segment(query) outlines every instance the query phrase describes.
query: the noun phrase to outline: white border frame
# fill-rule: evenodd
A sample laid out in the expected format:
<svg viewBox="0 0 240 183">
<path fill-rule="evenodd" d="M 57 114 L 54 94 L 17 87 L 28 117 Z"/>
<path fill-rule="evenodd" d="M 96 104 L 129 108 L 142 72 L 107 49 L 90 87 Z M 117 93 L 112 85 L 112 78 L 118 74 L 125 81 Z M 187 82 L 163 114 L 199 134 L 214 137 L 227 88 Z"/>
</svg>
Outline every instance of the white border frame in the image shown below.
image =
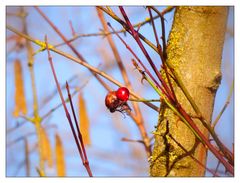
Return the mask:
<svg viewBox="0 0 240 183">
<path fill-rule="evenodd" d="M 239 1 L 235 0 L 220 0 L 216 1 L 198 0 L 179 0 L 165 1 L 155 0 L 147 1 L 141 0 L 135 1 L 131 0 L 125 1 L 110 1 L 105 0 L 100 2 L 96 0 L 88 0 L 87 3 L 89 4 L 81 4 L 84 2 L 79 2 L 75 0 L 65 0 L 51 1 L 51 4 L 49 4 L 50 0 L 33 1 L 35 0 L 26 0 L 19 2 L 15 0 L 4 0 L 0 6 L 0 40 L 3 45 L 0 50 L 1 57 L 0 62 L 0 83 L 5 86 L 0 92 L 1 102 L 2 102 L 0 114 L 1 123 L 0 132 L 2 135 L 0 138 L 0 146 L 2 152 L 0 158 L 1 165 L 0 166 L 0 182 L 20 182 L 18 181 L 31 182 L 35 181 L 39 182 L 43 180 L 51 182 L 67 182 L 65 181 L 78 182 L 86 181 L 89 182 L 112 182 L 117 180 L 120 181 L 134 181 L 139 183 L 147 181 L 157 182 L 161 181 L 174 182 L 176 183 L 176 178 L 126 178 L 130 180 L 126 180 L 125 178 L 92 178 L 94 179 L 86 178 L 81 178 L 81 180 L 78 178 L 10 178 L 6 177 L 5 159 L 6 155 L 5 141 L 6 137 L 5 127 L 6 119 L 6 101 L 5 97 L 6 95 L 6 91 L 5 87 L 6 85 L 5 46 L 6 25 L 5 24 L 6 17 L 5 12 L 8 5 L 61 5 L 65 6 L 76 5 L 140 5 L 221 5 L 234 6 L 234 24 L 235 30 L 234 45 L 235 51 L 234 56 L 235 60 L 234 64 L 235 78 L 235 91 L 234 95 L 235 99 L 235 106 L 234 111 L 235 119 L 234 129 L 235 133 L 235 145 L 234 143 L 235 151 L 235 178 L 181 178 L 177 180 L 183 181 L 184 182 L 188 181 L 193 182 L 208 182 L 212 181 L 217 182 L 240 182 L 239 154 L 240 154 L 239 147 L 240 149 L 239 138 L 240 125 L 239 116 L 240 112 L 235 110 L 235 109 L 239 110 L 240 106 L 239 102 L 240 100 L 239 96 L 240 88 L 239 77 L 240 79 L 239 64 L 240 60 L 239 53 L 239 32 L 240 34 L 239 25 L 239 19 L 240 15 L 239 10 Z"/>
</svg>

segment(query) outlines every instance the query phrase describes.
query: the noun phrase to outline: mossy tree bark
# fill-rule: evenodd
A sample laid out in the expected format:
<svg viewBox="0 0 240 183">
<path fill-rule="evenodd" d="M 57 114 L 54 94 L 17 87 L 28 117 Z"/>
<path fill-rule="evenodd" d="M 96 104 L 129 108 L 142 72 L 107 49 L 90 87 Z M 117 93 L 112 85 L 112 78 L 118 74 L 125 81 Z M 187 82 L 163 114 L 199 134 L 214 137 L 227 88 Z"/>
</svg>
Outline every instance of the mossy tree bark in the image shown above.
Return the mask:
<svg viewBox="0 0 240 183">
<path fill-rule="evenodd" d="M 168 63 L 169 61 L 178 74 L 206 120 L 210 122 L 213 110 L 215 95 L 221 80 L 221 59 L 227 21 L 228 7 L 177 7 L 175 12 L 173 25 L 169 37 L 167 49 Z M 168 108 L 162 103 L 159 115 L 159 119 L 156 131 L 154 148 L 150 164 L 150 176 L 204 176 L 206 170 L 193 160 L 173 139 L 173 138 L 187 150 L 192 152 L 192 155 L 205 165 L 207 150 L 202 144 L 195 144 L 195 137 L 191 130 Z M 178 100 L 188 113 L 194 115 L 194 111 L 190 104 L 178 86 L 174 84 L 174 89 Z M 194 121 L 205 135 L 209 136 L 208 132 L 201 124 L 199 120 L 194 119 Z"/>
</svg>

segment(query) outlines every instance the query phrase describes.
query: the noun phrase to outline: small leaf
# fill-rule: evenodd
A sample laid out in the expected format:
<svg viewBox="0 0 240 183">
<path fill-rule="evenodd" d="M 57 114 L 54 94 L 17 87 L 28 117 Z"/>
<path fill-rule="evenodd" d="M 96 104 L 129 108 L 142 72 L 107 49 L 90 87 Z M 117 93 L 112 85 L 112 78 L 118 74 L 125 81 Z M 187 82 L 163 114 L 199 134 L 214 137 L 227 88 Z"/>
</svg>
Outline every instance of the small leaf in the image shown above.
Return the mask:
<svg viewBox="0 0 240 183">
<path fill-rule="evenodd" d="M 57 175 L 60 176 L 65 176 L 65 166 L 64 151 L 62 143 L 59 135 L 57 133 L 55 136 L 56 145 L 55 146 L 56 159 Z"/>
<path fill-rule="evenodd" d="M 86 107 L 85 105 L 85 101 L 82 94 L 80 92 L 79 95 L 79 115 L 80 129 L 83 139 L 83 141 L 85 145 L 89 145 L 91 144 L 90 135 L 89 120 Z"/>
<path fill-rule="evenodd" d="M 26 100 L 24 92 L 24 86 L 22 74 L 22 67 L 20 62 L 17 58 L 14 64 L 15 82 L 15 108 L 13 114 L 16 118 L 17 116 L 18 118 L 19 114 L 23 114 L 25 115 L 27 113 Z"/>
</svg>

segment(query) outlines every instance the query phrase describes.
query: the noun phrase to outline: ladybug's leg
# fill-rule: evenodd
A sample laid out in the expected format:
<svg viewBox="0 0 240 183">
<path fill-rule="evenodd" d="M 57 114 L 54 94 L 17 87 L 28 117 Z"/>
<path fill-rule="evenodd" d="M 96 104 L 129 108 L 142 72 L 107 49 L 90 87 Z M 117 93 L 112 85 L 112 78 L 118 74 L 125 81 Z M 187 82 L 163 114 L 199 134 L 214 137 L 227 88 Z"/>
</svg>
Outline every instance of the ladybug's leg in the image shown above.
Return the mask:
<svg viewBox="0 0 240 183">
<path fill-rule="evenodd" d="M 131 110 L 131 109 L 127 103 L 128 102 L 123 102 L 118 106 L 119 107 L 115 110 L 120 112 L 125 116 L 124 114 L 130 115 L 129 114 Z"/>
<path fill-rule="evenodd" d="M 115 110 L 119 112 L 124 116 L 125 119 L 126 117 L 125 113 L 126 114 L 127 114 L 126 111 L 119 109 Z"/>
<path fill-rule="evenodd" d="M 129 105 L 128 106 L 127 102 L 123 102 L 120 106 L 120 110 L 125 111 L 131 111 L 131 109 Z"/>
</svg>

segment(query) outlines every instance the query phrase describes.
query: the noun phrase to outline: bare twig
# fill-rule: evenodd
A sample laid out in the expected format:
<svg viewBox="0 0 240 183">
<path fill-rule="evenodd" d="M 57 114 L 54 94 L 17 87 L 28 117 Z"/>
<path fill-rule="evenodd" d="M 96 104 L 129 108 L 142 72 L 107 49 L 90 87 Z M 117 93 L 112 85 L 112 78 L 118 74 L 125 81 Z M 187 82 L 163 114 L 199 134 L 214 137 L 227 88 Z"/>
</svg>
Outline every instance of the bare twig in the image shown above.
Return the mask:
<svg viewBox="0 0 240 183">
<path fill-rule="evenodd" d="M 27 51 L 28 63 L 30 73 L 31 81 L 31 85 L 33 96 L 33 112 L 34 118 L 33 116 L 32 122 L 34 123 L 37 135 L 39 145 L 42 143 L 41 130 L 41 119 L 39 115 L 38 101 L 37 94 L 36 84 L 35 81 L 34 64 L 33 49 L 30 41 L 28 40 L 26 40 L 26 47 Z M 43 150 L 40 145 L 38 146 L 39 160 L 39 167 L 40 173 L 41 171 L 44 176 L 44 167 L 43 154 Z M 23 28 L 23 32 L 24 34 L 28 34 L 26 18 L 26 16 L 21 16 L 22 20 Z M 21 7 L 20 12 L 20 14 L 26 15 L 25 11 L 23 7 Z"/>
<path fill-rule="evenodd" d="M 163 87 L 168 95 L 169 95 L 168 99 L 173 100 L 174 98 L 170 90 L 166 83 L 162 77 L 160 73 L 153 62 L 149 54 L 148 53 L 140 40 L 139 34 L 135 31 L 126 13 L 123 8 L 123 7 L 120 6 L 119 8 L 126 22 L 126 23 L 130 30 L 132 34 L 132 35 L 136 41 L 138 45 L 147 59 L 153 70 L 156 75 L 161 83 L 162 83 Z"/>
<path fill-rule="evenodd" d="M 220 165 L 220 161 L 219 160 L 215 169 L 215 172 L 213 173 L 216 173 L 212 175 L 215 175 L 218 171 L 218 169 Z"/>
<path fill-rule="evenodd" d="M 51 92 L 53 93 L 48 94 L 48 96 L 46 96 L 43 100 L 43 101 L 40 106 L 40 109 L 44 107 L 50 100 L 51 102 L 51 99 L 59 92 L 57 91 L 59 90 L 55 89 Z M 76 79 L 77 79 L 78 76 L 77 75 L 73 75 L 69 80 L 69 83 Z M 62 89 L 60 90 L 65 89 L 65 84 L 62 84 L 61 88 Z"/>
<path fill-rule="evenodd" d="M 70 43 L 80 38 L 85 37 L 93 37 L 100 36 L 104 37 L 112 34 L 115 34 L 115 32 L 104 32 L 100 31 L 100 32 L 85 34 L 80 34 L 73 36 L 74 37 L 66 41 Z M 150 23 L 151 19 L 149 18 L 145 18 L 145 20 L 137 23 L 133 25 L 134 28 L 143 27 L 141 26 L 148 24 L 146 23 Z M 170 12 L 174 9 L 175 9 L 175 6 L 170 6 L 166 8 L 161 12 L 161 14 L 162 16 Z M 124 33 L 124 35 L 127 31 L 127 30 L 123 28 L 123 29 L 115 31 L 118 33 Z M 53 46 L 55 47 L 58 47 L 66 44 L 66 42 L 62 42 L 64 43 L 60 43 Z M 154 20 L 160 17 L 158 16 L 160 15 L 157 15 L 153 17 Z M 99 8 L 99 9 L 103 10 L 103 8 L 98 6 L 97 8 Z"/>
<path fill-rule="evenodd" d="M 74 35 L 75 37 L 76 33 L 72 24 L 72 22 L 73 21 L 69 20 L 69 23 L 72 34 L 73 37 Z"/>
<path fill-rule="evenodd" d="M 73 125 L 70 115 L 66 106 L 66 104 L 61 91 L 60 86 L 58 82 L 57 78 L 53 64 L 51 55 L 50 54 L 50 53 L 47 40 L 47 36 L 45 36 L 45 41 L 46 47 L 48 54 L 48 60 L 50 64 L 51 68 L 54 78 L 58 91 L 59 94 L 62 102 L 65 113 L 67 118 L 73 135 L 75 140 L 75 142 L 77 146 L 79 154 L 82 160 L 83 162 L 84 160 L 84 159 L 81 147 L 80 145 L 75 131 Z M 91 176 L 92 176 L 91 172 L 88 171 L 88 168 L 87 171 L 90 177 Z"/>
<path fill-rule="evenodd" d="M 74 117 L 75 125 L 77 129 L 78 137 L 80 144 L 83 154 L 83 157 L 82 162 L 86 169 L 90 177 L 94 176 L 92 174 L 92 173 L 89 163 L 87 156 L 87 155 L 83 141 L 83 138 L 80 130 L 79 127 L 76 116 L 72 101 L 72 98 L 70 92 L 68 83 L 66 81 L 66 87 L 68 94 L 69 99 L 72 112 L 72 113 Z"/>
<path fill-rule="evenodd" d="M 167 56 L 166 51 L 166 43 L 165 32 L 165 28 L 164 19 L 160 13 L 159 15 L 161 19 L 162 27 L 162 39 L 163 45 L 163 49 L 162 51 L 161 46 L 159 42 L 157 33 L 156 29 L 151 10 L 152 9 L 148 8 L 151 19 L 152 24 L 155 37 L 157 43 L 157 47 L 159 51 L 159 53 L 163 53 L 161 54 L 159 54 L 162 61 L 163 67 L 164 70 L 166 74 L 167 80 L 169 84 L 170 89 L 173 96 L 173 98 L 176 104 L 178 102 L 170 79 L 169 75 L 168 70 L 165 63 L 166 61 Z"/>
<path fill-rule="evenodd" d="M 46 114 L 42 115 L 42 120 L 43 120 L 53 113 L 55 111 L 62 106 L 62 102 L 60 103 L 48 111 Z M 80 90 L 75 90 L 72 94 L 72 96 L 76 95 L 79 91 Z M 65 100 L 66 103 L 70 101 L 69 100 L 68 98 L 66 99 Z"/>
<path fill-rule="evenodd" d="M 146 72 L 153 81 L 157 88 L 158 88 L 166 95 L 168 95 L 164 89 L 163 89 L 152 75 L 150 71 L 147 68 L 142 62 L 137 55 L 131 48 L 119 35 L 119 34 L 116 33 L 117 36 L 126 47 L 132 54 L 138 62 L 143 67 L 144 71 L 145 72 Z M 108 23 L 109 27 L 114 31 L 115 31 L 113 27 L 112 27 L 110 23 Z"/>
<path fill-rule="evenodd" d="M 132 119 L 138 120 L 134 122 L 138 125 L 138 128 L 142 136 L 144 142 L 146 153 L 147 151 L 148 158 L 151 154 L 150 143 L 149 138 L 146 132 L 146 127 L 145 129 L 143 117 L 139 107 L 137 103 L 133 103 L 132 101 L 133 108 L 136 114 L 136 115 L 135 119 L 132 112 L 130 112 L 130 117 L 131 115 Z M 111 35 L 109 35 L 108 34 L 107 39 L 112 50 L 121 73 L 124 81 L 128 89 L 133 90 L 133 89 L 128 77 L 127 72 L 123 64 L 123 62 L 116 46 L 113 40 Z M 109 32 L 108 26 L 106 21 L 105 20 L 103 13 L 100 9 L 97 8 L 97 12 L 100 20 L 103 26 L 104 32 Z"/>
<path fill-rule="evenodd" d="M 36 132 L 30 132 L 25 134 L 21 136 L 20 136 L 17 138 L 11 141 L 6 144 L 7 146 L 7 148 L 21 141 L 26 139 L 26 138 L 31 136 L 36 135 Z M 56 126 L 54 125 L 48 125 L 47 128 L 48 129 L 56 128 Z"/>
<path fill-rule="evenodd" d="M 71 55 L 61 51 L 51 46 L 51 48 L 49 45 L 49 50 L 53 51 L 58 54 L 64 56 L 64 57 L 69 59 L 87 68 L 93 72 L 99 75 L 100 75 L 111 82 L 120 87 L 125 86 L 123 85 L 112 77 L 106 74 L 105 72 L 101 71 L 97 68 L 92 66 L 85 62 L 80 59 L 76 58 Z M 37 40 L 27 35 L 20 32 L 13 27 L 9 25 L 7 25 L 7 29 L 8 29 L 13 32 L 31 41 L 39 46 L 43 49 L 46 49 L 46 44 L 43 42 L 39 40 Z M 144 102 L 144 104 L 145 104 L 156 111 L 160 110 L 159 109 L 158 107 L 148 102 Z M 141 97 L 137 95 L 137 94 L 130 90 L 130 94 L 136 98 L 141 98 Z"/>
<path fill-rule="evenodd" d="M 30 175 L 30 166 L 29 151 L 29 144 L 27 138 L 24 138 L 24 143 L 25 149 L 24 147 L 25 151 L 25 161 L 26 175 L 28 178 Z"/>
<path fill-rule="evenodd" d="M 164 20 L 163 13 L 158 11 L 155 7 L 151 6 L 149 7 L 154 10 L 158 15 L 160 17 L 161 23 L 162 27 L 161 25 L 162 31 L 162 35 L 161 39 L 162 37 L 163 51 L 163 55 L 165 61 L 167 57 L 166 50 L 166 43 L 165 28 L 165 24 Z M 153 18 L 151 18 L 152 22 L 154 22 Z M 151 12 L 149 8 L 150 14 Z"/>
<path fill-rule="evenodd" d="M 97 7 L 100 8 L 102 10 L 115 20 L 120 23 L 127 32 L 132 35 L 132 33 L 129 28 L 127 24 L 115 14 L 111 11 L 107 10 L 107 9 L 100 6 Z M 158 51 L 155 45 L 140 33 L 138 31 L 137 33 L 139 36 L 144 42 L 158 53 Z"/>
<path fill-rule="evenodd" d="M 144 144 L 145 143 L 141 140 L 137 140 L 129 139 L 124 137 L 120 140 L 127 142 L 135 142 Z"/>
<path fill-rule="evenodd" d="M 47 16 L 37 7 L 34 8 L 39 12 L 39 13 L 49 24 L 62 39 L 70 48 L 78 58 L 82 60 L 83 62 L 87 62 L 83 57 L 72 44 L 69 43 L 67 39 L 61 32 Z M 109 86 L 94 72 L 93 73 L 90 69 L 90 71 L 95 77 L 99 82 L 100 83 L 101 83 L 104 88 L 109 91 L 111 90 Z"/>
<path fill-rule="evenodd" d="M 78 38 L 87 37 L 93 37 L 100 36 L 104 37 L 110 35 L 115 34 L 115 32 L 101 32 L 103 31 L 99 32 L 86 34 L 80 34 L 76 35 L 76 34 L 70 39 L 66 41 L 70 43 L 72 42 L 78 39 Z M 136 29 L 136 27 L 140 27 L 150 22 L 151 21 L 150 18 L 147 18 L 143 21 L 135 24 L 133 25 Z M 126 31 L 124 28 L 120 30 L 115 31 L 118 33 L 124 33 L 125 35 Z M 66 44 L 66 42 L 62 42 L 64 43 L 60 43 L 53 46 L 55 47 L 58 47 Z M 159 16 L 157 15 L 153 17 L 153 19 L 157 19 Z M 98 6 L 97 8 L 99 8 Z M 167 11 L 166 12 L 167 14 Z"/>
<path fill-rule="evenodd" d="M 182 143 L 179 143 L 170 133 L 169 136 L 182 150 L 186 152 L 184 153 L 186 153 L 195 161 L 201 166 L 205 169 L 212 173 L 214 176 L 218 176 L 218 174 L 210 169 L 208 168 L 197 159 L 191 154 L 194 152 L 190 152 L 184 148 L 181 144 Z"/>
<path fill-rule="evenodd" d="M 130 101 L 139 102 L 147 102 L 145 101 L 150 102 L 161 102 L 161 100 L 157 99 L 135 99 L 129 98 Z"/>
<path fill-rule="evenodd" d="M 232 85 L 229 92 L 227 99 L 222 109 L 212 124 L 212 128 L 214 129 L 219 120 L 227 107 L 229 105 L 231 97 L 233 93 L 234 86 L 234 82 L 233 80 Z"/>
</svg>

